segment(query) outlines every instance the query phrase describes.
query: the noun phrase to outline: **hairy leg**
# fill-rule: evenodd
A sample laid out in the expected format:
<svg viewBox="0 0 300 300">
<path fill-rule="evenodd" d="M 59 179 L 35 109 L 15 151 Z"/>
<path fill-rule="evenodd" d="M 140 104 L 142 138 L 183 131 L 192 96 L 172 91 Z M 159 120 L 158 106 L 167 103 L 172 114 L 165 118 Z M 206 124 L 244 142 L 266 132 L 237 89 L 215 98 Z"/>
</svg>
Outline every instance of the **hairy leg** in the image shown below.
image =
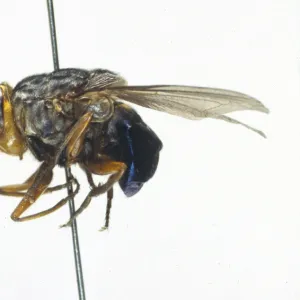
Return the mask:
<svg viewBox="0 0 300 300">
<path fill-rule="evenodd" d="M 126 165 L 121 162 L 112 161 L 108 159 L 104 159 L 94 163 L 90 163 L 85 165 L 87 169 L 91 172 L 95 174 L 102 175 L 106 175 L 111 174 L 106 183 L 97 186 L 92 189 L 88 194 L 81 206 L 76 210 L 74 214 L 66 224 L 62 225 L 62 227 L 70 226 L 75 218 L 83 212 L 89 205 L 93 197 L 95 197 L 105 193 L 112 189 L 113 185 L 120 180 L 126 169 Z M 111 206 L 111 199 L 109 204 Z M 110 206 L 108 210 L 110 213 Z M 108 215 L 109 218 L 109 212 Z"/>
</svg>

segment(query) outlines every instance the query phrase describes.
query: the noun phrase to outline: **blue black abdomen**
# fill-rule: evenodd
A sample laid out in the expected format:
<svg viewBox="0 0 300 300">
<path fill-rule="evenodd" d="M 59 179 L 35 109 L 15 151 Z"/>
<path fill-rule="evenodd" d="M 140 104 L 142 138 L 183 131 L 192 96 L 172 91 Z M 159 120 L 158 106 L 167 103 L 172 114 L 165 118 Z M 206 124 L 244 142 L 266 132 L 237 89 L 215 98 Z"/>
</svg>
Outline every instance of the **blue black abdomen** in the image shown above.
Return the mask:
<svg viewBox="0 0 300 300">
<path fill-rule="evenodd" d="M 154 174 L 157 168 L 159 157 L 159 153 L 162 148 L 162 143 L 155 133 L 146 125 L 138 114 L 132 109 L 126 105 L 121 104 L 116 106 L 114 116 L 109 125 L 109 131 L 116 137 L 116 141 L 113 146 L 108 150 L 107 154 L 113 159 L 124 162 L 127 165 L 127 169 L 119 182 L 121 188 L 126 196 L 130 197 L 137 193 L 142 187 L 144 183 L 148 181 Z"/>
</svg>

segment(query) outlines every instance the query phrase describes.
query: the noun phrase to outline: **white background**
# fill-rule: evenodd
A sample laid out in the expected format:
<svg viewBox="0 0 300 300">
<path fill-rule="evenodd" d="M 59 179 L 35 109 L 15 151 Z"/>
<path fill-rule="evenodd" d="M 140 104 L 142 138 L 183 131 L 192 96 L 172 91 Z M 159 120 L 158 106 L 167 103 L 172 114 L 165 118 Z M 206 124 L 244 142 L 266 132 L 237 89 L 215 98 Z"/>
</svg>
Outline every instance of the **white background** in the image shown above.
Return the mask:
<svg viewBox="0 0 300 300">
<path fill-rule="evenodd" d="M 265 131 L 268 136 L 266 140 L 242 127 L 213 120 L 193 122 L 142 108 L 137 108 L 143 118 L 163 140 L 164 146 L 156 175 L 135 197 L 127 199 L 117 186 L 113 205 L 110 230 L 101 234 L 97 231 L 103 225 L 106 197 L 95 199 L 79 220 L 79 230 L 86 288 L 87 300 L 148 299 L 244 299 L 278 299 L 295 300 L 300 298 L 300 118 L 300 6 L 297 0 L 205 1 L 200 0 L 102 1 L 56 1 L 55 6 L 61 67 L 107 68 L 120 73 L 132 84 L 180 84 L 218 87 L 236 90 L 255 96 L 270 108 L 271 114 L 241 112 L 233 114 L 237 118 Z M 54 214 L 31 222 L 15 223 L 9 217 L 19 199 L 0 197 L 0 299 L 77 299 L 77 293 L 70 230 L 57 228 L 69 218 L 68 206 Z M 46 5 L 46 1 L 11 1 L 1 1 L 0 17 L 1 45 L 0 81 L 7 81 L 14 85 L 25 76 L 53 70 Z M 23 160 L 0 154 L 0 185 L 23 182 L 39 165 L 29 153 Z M 31 211 L 37 211 L 48 207 L 64 196 L 63 192 L 42 198 Z M 85 176 L 74 166 L 74 172 L 82 184 L 81 194 L 76 199 L 77 205 L 88 191 Z M 54 183 L 64 183 L 63 169 L 56 169 Z"/>
</svg>

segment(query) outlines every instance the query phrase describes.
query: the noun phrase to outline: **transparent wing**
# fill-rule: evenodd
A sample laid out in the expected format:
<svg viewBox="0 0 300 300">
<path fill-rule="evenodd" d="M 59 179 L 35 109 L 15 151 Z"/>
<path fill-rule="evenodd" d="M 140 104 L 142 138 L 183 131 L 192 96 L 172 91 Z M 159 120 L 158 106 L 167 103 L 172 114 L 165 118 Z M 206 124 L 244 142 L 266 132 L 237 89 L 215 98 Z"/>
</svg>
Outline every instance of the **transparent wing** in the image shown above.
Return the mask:
<svg viewBox="0 0 300 300">
<path fill-rule="evenodd" d="M 175 115 L 189 119 L 195 120 L 205 118 L 209 118 L 220 119 L 232 123 L 239 124 L 265 137 L 264 133 L 239 121 L 224 115 L 231 112 L 245 110 L 253 110 L 268 113 L 269 111 L 261 102 L 254 98 L 238 92 L 220 89 L 184 86 L 167 86 L 162 85 L 158 86 L 132 86 L 110 87 L 105 90 L 113 99 L 120 99 L 145 107 Z"/>
</svg>

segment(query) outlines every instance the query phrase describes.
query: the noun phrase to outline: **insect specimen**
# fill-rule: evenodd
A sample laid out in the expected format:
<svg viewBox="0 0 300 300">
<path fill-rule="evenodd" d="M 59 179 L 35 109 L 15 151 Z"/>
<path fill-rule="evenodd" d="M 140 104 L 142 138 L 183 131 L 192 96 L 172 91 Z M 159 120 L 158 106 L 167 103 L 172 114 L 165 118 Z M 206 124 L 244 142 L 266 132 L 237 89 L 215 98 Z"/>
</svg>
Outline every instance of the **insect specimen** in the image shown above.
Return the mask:
<svg viewBox="0 0 300 300">
<path fill-rule="evenodd" d="M 0 150 L 8 154 L 21 157 L 28 148 L 41 163 L 40 168 L 23 183 L 1 187 L 0 194 L 23 198 L 10 217 L 15 221 L 27 221 L 44 216 L 55 211 L 68 202 L 69 196 L 61 200 L 54 206 L 44 211 L 31 215 L 21 216 L 43 194 L 65 188 L 66 184 L 53 187 L 49 187 L 52 180 L 53 170 L 56 165 L 63 166 L 77 164 L 85 171 L 91 190 L 79 208 L 66 225 L 70 224 L 89 204 L 94 197 L 107 193 L 107 205 L 105 229 L 108 225 L 114 184 L 118 182 L 125 195 L 129 197 L 135 195 L 154 174 L 158 164 L 162 143 L 158 137 L 143 121 L 136 111 L 122 101 L 133 103 L 145 107 L 193 120 L 208 118 L 218 119 L 243 126 L 263 136 L 263 132 L 225 115 L 233 111 L 250 110 L 268 113 L 268 109 L 259 101 L 242 93 L 220 89 L 185 86 L 158 85 L 154 86 L 127 86 L 126 80 L 117 74 L 108 70 L 98 69 L 90 71 L 79 69 L 63 69 L 50 73 L 31 76 L 22 80 L 13 89 L 6 83 L 1 83 L 0 110 Z M 110 175 L 104 184 L 95 185 L 92 175 Z M 73 181 L 76 185 L 75 195 L 79 189 L 79 184 L 74 177 Z"/>
</svg>

